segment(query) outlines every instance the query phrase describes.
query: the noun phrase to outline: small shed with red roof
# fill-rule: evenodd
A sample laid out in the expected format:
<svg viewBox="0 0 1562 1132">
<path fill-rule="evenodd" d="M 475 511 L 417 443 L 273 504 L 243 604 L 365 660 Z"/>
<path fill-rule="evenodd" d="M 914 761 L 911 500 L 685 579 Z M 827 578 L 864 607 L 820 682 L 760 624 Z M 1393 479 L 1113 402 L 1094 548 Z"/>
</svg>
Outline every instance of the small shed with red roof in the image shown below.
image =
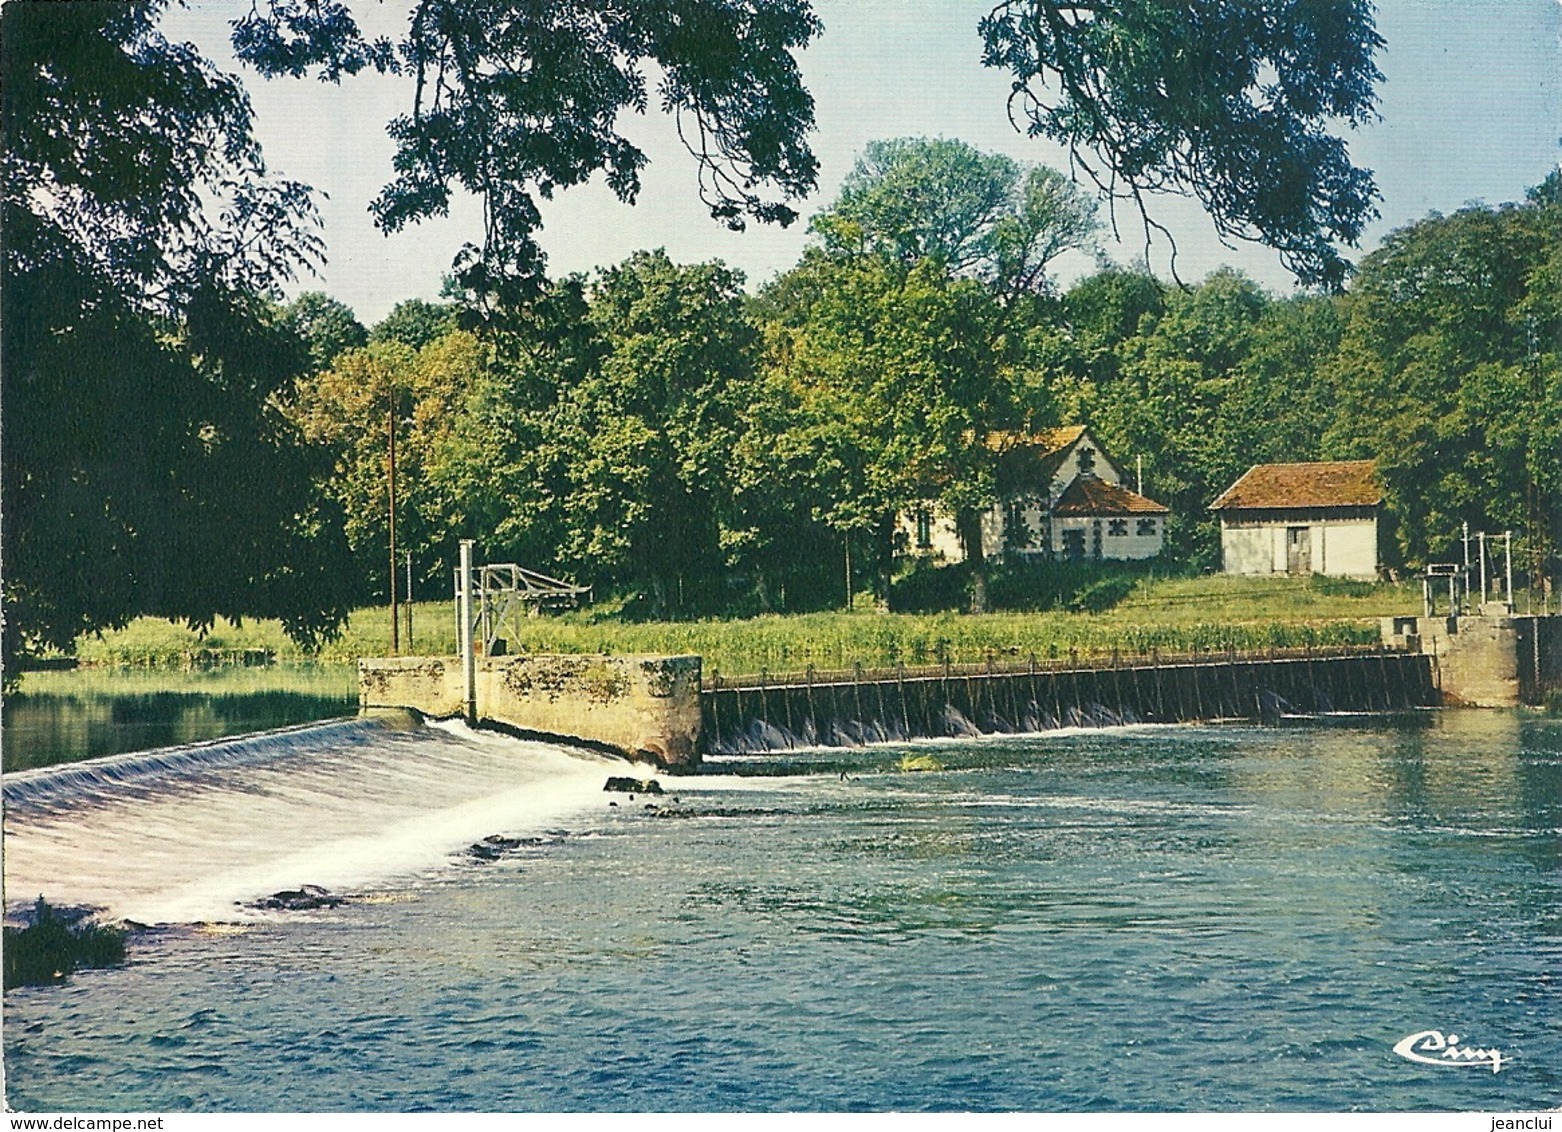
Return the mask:
<svg viewBox="0 0 1562 1132">
<path fill-rule="evenodd" d="M 1311 574 L 1372 579 L 1378 575 L 1378 529 L 1382 494 L 1373 460 L 1254 465 L 1213 502 L 1210 509 L 1221 519 L 1223 572 L 1237 575 Z"/>
</svg>

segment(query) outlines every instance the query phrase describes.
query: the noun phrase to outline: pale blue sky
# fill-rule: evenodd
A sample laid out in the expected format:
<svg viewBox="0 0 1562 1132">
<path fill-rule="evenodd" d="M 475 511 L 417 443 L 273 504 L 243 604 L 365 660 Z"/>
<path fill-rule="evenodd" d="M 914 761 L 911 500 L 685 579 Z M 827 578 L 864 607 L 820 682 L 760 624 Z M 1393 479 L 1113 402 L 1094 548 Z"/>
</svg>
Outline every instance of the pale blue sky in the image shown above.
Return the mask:
<svg viewBox="0 0 1562 1132">
<path fill-rule="evenodd" d="M 1063 164 L 1061 150 L 1016 134 L 1006 118 L 1004 75 L 981 67 L 976 25 L 991 0 L 815 0 L 827 30 L 800 58 L 816 106 L 817 130 L 811 141 L 821 163 L 820 186 L 791 230 L 758 225 L 734 235 L 709 218 L 696 199 L 695 170 L 666 120 L 655 114 L 625 124 L 652 159 L 637 206 L 623 206 L 598 182 L 567 191 L 544 207 L 543 243 L 554 275 L 613 264 L 640 248 L 663 247 L 678 261 L 722 258 L 760 284 L 795 262 L 806 242 L 805 217 L 830 202 L 861 147 L 871 139 L 915 135 L 954 137 L 1025 160 Z M 1392 228 L 1475 201 L 1514 201 L 1558 164 L 1562 141 L 1562 4 L 1555 0 L 1379 0 L 1377 23 L 1387 44 L 1381 55 L 1380 122 L 1350 137 L 1353 158 L 1377 173 L 1383 218 L 1370 229 L 1360 252 L 1369 251 Z M 388 178 L 391 147 L 383 125 L 409 102 L 401 80 L 363 74 L 336 86 L 310 81 L 263 81 L 244 71 L 270 166 L 330 194 L 322 203 L 329 260 L 320 278 L 305 278 L 291 290 L 322 289 L 352 306 L 364 322 L 375 322 L 403 297 L 435 298 L 456 249 L 481 235 L 476 202 L 459 201 L 449 217 L 388 238 L 374 229 L 366 207 Z M 1254 246 L 1223 247 L 1195 202 L 1166 198 L 1154 214 L 1178 236 L 1180 276 L 1194 281 L 1221 264 L 1237 266 L 1276 291 L 1292 285 L 1273 252 Z M 168 34 L 193 40 L 230 68 L 225 23 L 249 7 L 246 0 L 193 0 L 168 18 Z M 1108 252 L 1124 263 L 1144 254 L 1134 217 L 1120 213 L 1125 241 Z M 383 31 L 396 33 L 400 4 L 363 5 Z M 1167 251 L 1162 245 L 1151 252 L 1152 267 L 1165 275 Z M 1090 266 L 1081 260 L 1061 266 L 1065 278 Z"/>
</svg>

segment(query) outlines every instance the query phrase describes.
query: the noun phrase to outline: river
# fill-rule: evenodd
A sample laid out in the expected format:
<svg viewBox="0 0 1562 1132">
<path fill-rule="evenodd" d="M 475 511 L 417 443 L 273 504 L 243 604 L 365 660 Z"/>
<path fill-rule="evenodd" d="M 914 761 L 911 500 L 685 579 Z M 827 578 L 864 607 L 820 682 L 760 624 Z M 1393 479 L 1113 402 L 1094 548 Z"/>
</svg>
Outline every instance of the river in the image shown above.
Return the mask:
<svg viewBox="0 0 1562 1132">
<path fill-rule="evenodd" d="M 91 904 L 154 926 L 132 935 L 128 963 L 5 995 L 6 1100 L 18 1110 L 298 1111 L 539 1110 L 1515 1110 L 1562 1104 L 1562 721 L 1529 714 L 1451 711 L 1284 726 L 1138 727 L 714 760 L 700 776 L 661 779 L 665 795 L 603 793 L 623 763 L 448 725 L 416 728 L 392 719 L 334 723 L 90 766 L 7 776 L 6 899 Z M 1425 1064 L 1395 1054 L 1403 1039 L 1429 1029 L 1502 1061 Z M 257 911 L 258 897 L 308 882 L 351 896 L 342 906 L 297 912 Z M 511 841 L 473 854 L 489 834 Z"/>
</svg>

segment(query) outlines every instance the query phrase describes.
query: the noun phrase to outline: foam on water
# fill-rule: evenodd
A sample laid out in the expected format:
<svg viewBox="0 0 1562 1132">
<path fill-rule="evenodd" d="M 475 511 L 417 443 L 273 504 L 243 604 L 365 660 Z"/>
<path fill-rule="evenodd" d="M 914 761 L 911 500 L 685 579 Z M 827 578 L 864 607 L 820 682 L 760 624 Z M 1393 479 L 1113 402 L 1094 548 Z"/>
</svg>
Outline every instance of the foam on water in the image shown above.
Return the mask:
<svg viewBox="0 0 1562 1132">
<path fill-rule="evenodd" d="M 105 915 L 151 924 L 243 919 L 258 914 L 243 905 L 271 893 L 312 883 L 336 892 L 371 886 L 437 866 L 465 846 L 490 834 L 536 833 L 598 803 L 605 773 L 623 765 L 602 756 L 470 729 L 456 722 L 402 730 L 366 721 L 317 726 L 28 773 L 6 781 L 5 896 L 15 903 L 41 894 L 55 904 L 100 907 Z"/>
</svg>

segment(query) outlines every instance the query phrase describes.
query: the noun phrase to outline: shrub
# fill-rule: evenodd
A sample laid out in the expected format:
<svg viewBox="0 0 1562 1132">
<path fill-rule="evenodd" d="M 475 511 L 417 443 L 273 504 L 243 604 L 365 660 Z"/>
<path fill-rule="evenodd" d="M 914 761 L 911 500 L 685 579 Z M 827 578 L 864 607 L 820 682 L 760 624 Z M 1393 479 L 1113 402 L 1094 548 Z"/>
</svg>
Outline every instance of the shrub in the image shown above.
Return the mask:
<svg viewBox="0 0 1562 1132">
<path fill-rule="evenodd" d="M 55 910 L 40 896 L 35 905 L 31 923 L 22 928 L 4 927 L 4 988 L 8 990 L 21 985 L 44 985 L 59 981 L 79 968 L 106 966 L 122 962 L 125 957 L 125 930 L 69 916 Z"/>
</svg>

